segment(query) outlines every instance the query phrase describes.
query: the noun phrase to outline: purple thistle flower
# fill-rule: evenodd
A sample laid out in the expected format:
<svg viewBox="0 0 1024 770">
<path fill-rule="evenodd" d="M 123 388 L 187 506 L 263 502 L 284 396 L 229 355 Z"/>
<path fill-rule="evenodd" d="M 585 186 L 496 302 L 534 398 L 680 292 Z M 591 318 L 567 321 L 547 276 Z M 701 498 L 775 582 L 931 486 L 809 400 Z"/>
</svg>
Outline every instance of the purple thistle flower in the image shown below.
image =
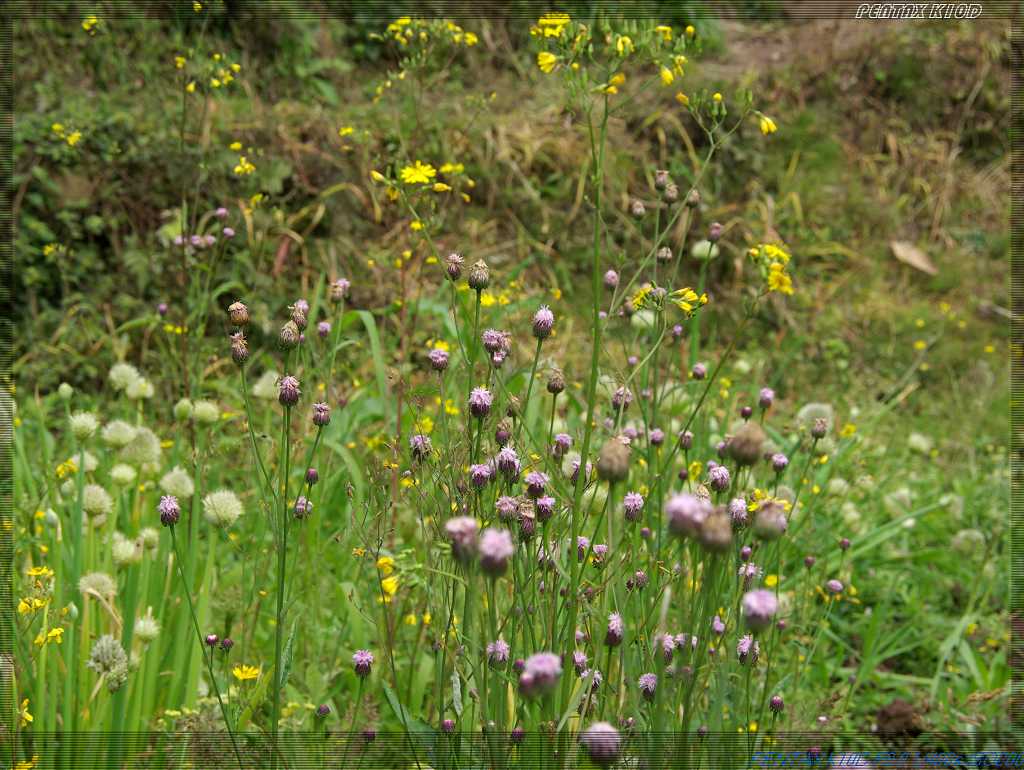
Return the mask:
<svg viewBox="0 0 1024 770">
<path fill-rule="evenodd" d="M 739 639 L 736 650 L 738 659 L 741 664 L 746 663 L 749 656 L 751 664 L 756 664 L 759 656 L 759 644 L 751 635 L 747 634 Z"/>
<path fill-rule="evenodd" d="M 317 708 L 315 713 L 320 719 L 326 718 L 330 714 L 331 710 L 328 704 L 320 704 Z"/>
<path fill-rule="evenodd" d="M 161 317 L 166 316 L 168 310 L 168 306 L 166 302 L 162 302 L 157 305 L 157 312 Z"/>
<path fill-rule="evenodd" d="M 305 496 L 298 496 L 294 505 L 293 512 L 296 519 L 303 519 L 312 511 L 313 505 Z"/>
<path fill-rule="evenodd" d="M 574 668 L 577 674 L 580 675 L 588 668 L 588 657 L 585 652 L 579 650 L 575 650 L 572 655 Z"/>
<path fill-rule="evenodd" d="M 612 395 L 611 402 L 613 409 L 617 412 L 624 410 L 632 403 L 633 395 L 629 389 L 624 386 L 620 386 Z"/>
<path fill-rule="evenodd" d="M 373 654 L 367 650 L 358 650 L 353 654 L 352 659 L 354 670 L 357 676 L 365 678 L 370 674 L 374 658 Z"/>
<path fill-rule="evenodd" d="M 571 464 L 570 480 L 574 483 L 576 483 L 580 468 L 580 459 L 575 459 Z M 585 480 L 591 477 L 593 469 L 592 463 L 588 461 L 586 464 L 585 473 Z"/>
<path fill-rule="evenodd" d="M 493 667 L 501 667 L 508 661 L 510 654 L 510 647 L 507 642 L 500 638 L 486 645 L 486 652 L 489 664 Z"/>
<path fill-rule="evenodd" d="M 228 209 L 222 206 L 217 208 L 214 212 L 214 214 L 217 218 L 222 220 L 227 218 L 229 214 Z"/>
<path fill-rule="evenodd" d="M 843 583 L 836 579 L 832 579 L 827 582 L 825 587 L 828 591 L 833 594 L 838 594 L 842 592 L 844 588 Z"/>
<path fill-rule="evenodd" d="M 157 507 L 161 523 L 164 527 L 172 527 L 178 523 L 181 513 L 179 504 L 176 497 L 172 495 L 166 495 L 161 497 L 160 501 Z"/>
<path fill-rule="evenodd" d="M 555 457 L 563 457 L 568 451 L 572 444 L 572 438 L 569 434 L 563 433 L 557 433 L 554 438 L 554 442 L 552 446 L 552 455 Z"/>
<path fill-rule="evenodd" d="M 638 685 L 644 698 L 649 701 L 653 700 L 657 687 L 657 676 L 653 673 L 645 673 L 639 677 Z"/>
<path fill-rule="evenodd" d="M 230 651 L 234 645 L 233 639 L 226 637 L 220 641 L 220 647 L 222 651 L 226 653 Z"/>
<path fill-rule="evenodd" d="M 317 328 L 318 334 L 322 339 L 327 337 L 331 331 L 331 324 L 326 321 L 322 321 L 317 324 Z"/>
<path fill-rule="evenodd" d="M 205 644 L 210 647 L 214 647 L 219 643 L 219 637 L 215 634 L 208 634 L 205 638 Z"/>
<path fill-rule="evenodd" d="M 552 517 L 556 502 L 555 498 L 548 496 L 544 496 L 538 498 L 535 502 L 535 508 L 538 520 L 541 524 L 547 521 Z"/>
<path fill-rule="evenodd" d="M 328 425 L 331 417 L 329 404 L 321 402 L 319 403 L 315 403 L 312 408 L 312 421 L 315 426 L 322 427 Z"/>
<path fill-rule="evenodd" d="M 720 616 L 716 614 L 712 622 L 712 630 L 716 635 L 720 636 L 726 631 L 726 627 Z"/>
<path fill-rule="evenodd" d="M 554 321 L 554 315 L 548 306 L 544 305 L 538 309 L 533 318 L 533 323 L 532 327 L 533 335 L 539 340 L 543 340 L 548 338 L 552 332 Z"/>
<path fill-rule="evenodd" d="M 452 282 L 458 281 L 461 276 L 464 263 L 464 259 L 462 255 L 454 251 L 445 258 L 446 273 Z"/>
<path fill-rule="evenodd" d="M 782 697 L 776 694 L 771 697 L 769 701 L 769 707 L 772 712 L 777 713 L 781 713 L 784 709 L 784 702 Z"/>
<path fill-rule="evenodd" d="M 515 497 L 508 496 L 501 496 L 496 499 L 495 506 L 499 518 L 505 522 L 511 522 L 519 512 L 519 504 Z"/>
<path fill-rule="evenodd" d="M 333 282 L 330 288 L 330 298 L 336 302 L 345 298 L 349 293 L 351 285 L 350 281 L 344 278 L 339 278 Z"/>
<path fill-rule="evenodd" d="M 590 547 L 590 539 L 581 535 L 577 537 L 577 548 L 578 562 L 582 562 L 585 558 L 586 554 Z"/>
<path fill-rule="evenodd" d="M 669 528 L 675 535 L 695 537 L 711 512 L 711 506 L 707 501 L 687 493 L 682 493 L 672 497 L 665 505 L 665 510 L 669 520 Z"/>
<path fill-rule="evenodd" d="M 596 563 L 601 563 L 607 555 L 609 551 L 609 546 L 606 544 L 594 544 L 592 551 L 593 556 Z"/>
<path fill-rule="evenodd" d="M 624 635 L 624 624 L 621 615 L 612 612 L 609 616 L 605 639 L 606 646 L 615 647 L 622 643 Z"/>
<path fill-rule="evenodd" d="M 621 749 L 621 738 L 619 732 L 610 724 L 606 722 L 598 722 L 593 724 L 584 731 L 580 737 L 580 741 L 592 762 L 599 766 L 606 767 L 614 764 L 618 757 Z"/>
<path fill-rule="evenodd" d="M 475 518 L 463 516 L 450 519 L 445 525 L 445 532 L 451 544 L 453 556 L 458 560 L 464 562 L 469 561 L 475 555 L 477 548 L 477 532 L 478 526 Z"/>
<path fill-rule="evenodd" d="M 634 522 L 639 521 L 644 505 L 644 498 L 638 492 L 628 492 L 624 495 L 623 504 L 624 516 L 627 521 Z"/>
<path fill-rule="evenodd" d="M 681 324 L 675 324 L 672 329 L 672 337 L 677 340 L 683 337 L 684 329 Z"/>
<path fill-rule="evenodd" d="M 524 728 L 516 726 L 511 732 L 509 737 L 510 743 L 517 745 L 521 744 L 525 738 L 525 732 Z"/>
<path fill-rule="evenodd" d="M 688 430 L 680 432 L 678 439 L 680 447 L 684 450 L 688 450 L 692 447 L 693 439 L 693 433 Z"/>
<path fill-rule="evenodd" d="M 615 271 L 610 269 L 605 272 L 603 279 L 604 285 L 607 289 L 612 290 L 618 286 L 619 282 L 619 274 Z"/>
<path fill-rule="evenodd" d="M 557 683 L 562 674 L 562 664 L 559 656 L 551 652 L 542 652 L 532 655 L 524 661 L 522 673 L 519 680 L 519 689 L 524 696 L 531 697 L 549 692 Z"/>
<path fill-rule="evenodd" d="M 428 458 L 432 451 L 432 444 L 431 440 L 428 436 L 421 434 L 416 434 L 411 436 L 409 441 L 411 453 L 415 459 L 421 461 Z"/>
<path fill-rule="evenodd" d="M 637 570 L 633 576 L 633 582 L 635 587 L 639 590 L 644 589 L 649 583 L 649 578 L 643 570 Z"/>
<path fill-rule="evenodd" d="M 752 562 L 744 561 L 738 569 L 738 576 L 743 579 L 744 588 L 748 588 L 754 580 L 759 578 L 763 572 Z"/>
<path fill-rule="evenodd" d="M 280 380 L 279 387 L 279 402 L 286 407 L 294 406 L 298 401 L 301 394 L 300 385 L 298 379 L 290 375 L 286 375 Z"/>
<path fill-rule="evenodd" d="M 487 464 L 475 464 L 470 466 L 469 472 L 471 481 L 474 487 L 481 488 L 487 484 L 491 480 L 493 473 L 491 466 Z"/>
<path fill-rule="evenodd" d="M 510 446 L 504 446 L 498 453 L 495 458 L 495 467 L 509 478 L 517 477 L 521 469 L 521 465 L 515 449 Z"/>
<path fill-rule="evenodd" d="M 734 528 L 740 528 L 746 525 L 749 519 L 747 505 L 745 499 L 741 497 L 731 499 L 728 505 L 728 512 L 732 521 Z"/>
<path fill-rule="evenodd" d="M 665 434 L 661 429 L 655 428 L 650 431 L 649 438 L 650 443 L 655 446 L 660 446 L 664 441 Z"/>
<path fill-rule="evenodd" d="M 469 399 L 469 410 L 472 415 L 480 419 L 486 417 L 490 410 L 493 402 L 493 397 L 488 389 L 481 387 L 472 389 Z"/>
<path fill-rule="evenodd" d="M 446 718 L 442 720 L 441 727 L 442 732 L 449 734 L 454 733 L 456 726 L 454 721 L 450 718 Z"/>
<path fill-rule="evenodd" d="M 774 453 L 771 458 L 771 462 L 773 469 L 776 473 L 780 473 L 784 471 L 788 465 L 789 461 L 785 454 L 781 453 Z"/>
<path fill-rule="evenodd" d="M 222 230 L 222 235 L 228 239 L 233 238 L 236 232 L 233 228 L 229 226 L 225 226 Z"/>
<path fill-rule="evenodd" d="M 778 603 L 774 593 L 764 589 L 757 589 L 744 594 L 742 601 L 742 610 L 747 626 L 756 631 L 766 628 L 771 622 L 778 610 Z"/>
<path fill-rule="evenodd" d="M 481 340 L 485 349 L 491 354 L 505 349 L 505 335 L 502 331 L 494 329 L 487 329 L 481 333 Z"/>
<path fill-rule="evenodd" d="M 727 468 L 721 465 L 717 465 L 708 471 L 709 486 L 714 490 L 720 492 L 725 490 L 729 487 L 730 481 L 730 475 Z"/>
<path fill-rule="evenodd" d="M 511 535 L 507 530 L 499 530 L 488 527 L 481 535 L 478 548 L 481 568 L 489 575 L 493 577 L 499 576 L 507 570 L 508 562 L 514 552 L 514 547 Z"/>
<path fill-rule="evenodd" d="M 447 368 L 449 361 L 449 352 L 439 348 L 433 348 L 427 355 L 432 367 L 436 371 L 443 371 Z"/>
<path fill-rule="evenodd" d="M 752 549 L 749 545 L 745 545 L 740 549 L 739 556 L 741 561 L 745 562 L 749 560 L 752 554 Z"/>
<path fill-rule="evenodd" d="M 526 475 L 525 481 L 527 488 L 527 495 L 532 498 L 538 498 L 544 494 L 546 487 L 549 482 L 549 478 L 547 474 L 537 471 L 533 471 Z"/>
<path fill-rule="evenodd" d="M 765 387 L 760 390 L 759 397 L 759 405 L 762 409 L 766 409 L 772 406 L 775 395 L 774 391 L 770 388 Z"/>
<path fill-rule="evenodd" d="M 691 375 L 693 379 L 702 380 L 707 376 L 707 368 L 705 364 L 701 363 L 695 363 L 691 371 Z"/>
</svg>

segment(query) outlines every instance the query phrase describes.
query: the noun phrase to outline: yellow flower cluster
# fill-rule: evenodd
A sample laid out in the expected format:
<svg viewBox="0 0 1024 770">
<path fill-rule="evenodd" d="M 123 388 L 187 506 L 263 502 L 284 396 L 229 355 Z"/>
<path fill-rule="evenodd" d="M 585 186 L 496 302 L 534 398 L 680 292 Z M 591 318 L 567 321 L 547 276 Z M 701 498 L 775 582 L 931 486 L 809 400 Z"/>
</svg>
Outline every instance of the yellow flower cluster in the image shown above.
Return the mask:
<svg viewBox="0 0 1024 770">
<path fill-rule="evenodd" d="M 87 15 L 81 23 L 81 26 L 84 31 L 90 35 L 95 35 L 99 30 L 101 22 L 97 16 L 93 15 Z"/>
<path fill-rule="evenodd" d="M 672 292 L 669 296 L 671 301 L 682 311 L 689 317 L 698 309 L 708 303 L 708 297 L 705 292 L 698 296 L 692 288 L 685 287 Z"/>
<path fill-rule="evenodd" d="M 81 131 L 75 130 L 68 132 L 64 125 L 58 122 L 51 125 L 51 130 L 56 136 L 68 144 L 68 146 L 73 147 L 81 141 L 82 137 Z"/>
<path fill-rule="evenodd" d="M 791 257 L 789 253 L 782 247 L 772 244 L 759 244 L 748 249 L 748 254 L 759 266 L 766 279 L 768 291 L 790 295 L 794 293 L 791 277 L 786 271 Z"/>
<path fill-rule="evenodd" d="M 406 184 L 429 184 L 437 173 L 436 169 L 430 164 L 417 160 L 411 165 L 406 166 L 400 170 L 400 179 Z"/>
<path fill-rule="evenodd" d="M 241 155 L 233 170 L 234 174 L 239 176 L 250 175 L 256 171 L 256 167 L 250 162 L 246 156 Z"/>
<path fill-rule="evenodd" d="M 539 18 L 538 23 L 530 27 L 530 35 L 536 37 L 553 37 L 558 38 L 562 36 L 565 28 L 571 21 L 569 14 L 563 13 L 546 13 Z"/>
<path fill-rule="evenodd" d="M 453 21 L 446 19 L 437 20 L 415 19 L 404 15 L 388 25 L 386 31 L 390 37 L 404 47 L 417 42 L 426 43 L 433 37 L 445 37 L 452 43 L 456 45 L 474 46 L 480 41 L 475 33 L 466 31 Z"/>
</svg>

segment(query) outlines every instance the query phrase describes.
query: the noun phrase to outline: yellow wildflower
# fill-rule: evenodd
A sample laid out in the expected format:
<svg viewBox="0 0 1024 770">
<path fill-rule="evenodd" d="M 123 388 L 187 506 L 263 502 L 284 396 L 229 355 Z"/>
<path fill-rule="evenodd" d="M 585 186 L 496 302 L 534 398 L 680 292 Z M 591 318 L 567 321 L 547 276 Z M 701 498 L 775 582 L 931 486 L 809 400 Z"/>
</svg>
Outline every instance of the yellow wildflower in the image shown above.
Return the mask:
<svg viewBox="0 0 1024 770">
<path fill-rule="evenodd" d="M 260 674 L 260 670 L 258 667 L 250 665 L 237 665 L 232 670 L 232 674 L 238 681 L 243 682 L 257 679 Z"/>
<path fill-rule="evenodd" d="M 395 560 L 389 556 L 380 556 L 375 564 L 377 568 L 385 577 L 391 575 L 394 571 Z"/>
<path fill-rule="evenodd" d="M 669 42 L 673 39 L 673 35 L 672 28 L 666 25 L 659 25 L 655 27 L 655 31 L 659 34 L 664 42 Z"/>
<path fill-rule="evenodd" d="M 423 163 L 417 159 L 413 165 L 404 167 L 400 173 L 400 177 L 405 184 L 428 184 L 432 178 L 436 176 L 436 170 L 432 165 Z"/>
<path fill-rule="evenodd" d="M 548 74 L 552 72 L 558 61 L 558 57 L 551 53 L 546 51 L 544 51 L 537 54 L 537 64 L 543 73 Z"/>
<path fill-rule="evenodd" d="M 762 134 L 767 135 L 771 134 L 777 131 L 777 125 L 772 119 L 762 114 L 759 119 L 759 124 Z"/>
<path fill-rule="evenodd" d="M 29 699 L 25 698 L 22 702 L 19 709 L 20 726 L 24 728 L 33 721 L 33 715 L 28 711 L 29 703 Z"/>
<path fill-rule="evenodd" d="M 688 97 L 685 93 L 681 92 L 677 92 L 675 96 L 676 101 L 685 107 L 685 106 L 689 106 L 690 101 Z"/>
<path fill-rule="evenodd" d="M 672 71 L 666 67 L 662 66 L 660 70 L 660 77 L 662 82 L 664 86 L 670 86 L 674 81 L 675 77 Z"/>
<path fill-rule="evenodd" d="M 616 41 L 616 51 L 621 56 L 626 56 L 635 51 L 635 47 L 631 37 L 622 35 L 618 37 Z"/>
</svg>

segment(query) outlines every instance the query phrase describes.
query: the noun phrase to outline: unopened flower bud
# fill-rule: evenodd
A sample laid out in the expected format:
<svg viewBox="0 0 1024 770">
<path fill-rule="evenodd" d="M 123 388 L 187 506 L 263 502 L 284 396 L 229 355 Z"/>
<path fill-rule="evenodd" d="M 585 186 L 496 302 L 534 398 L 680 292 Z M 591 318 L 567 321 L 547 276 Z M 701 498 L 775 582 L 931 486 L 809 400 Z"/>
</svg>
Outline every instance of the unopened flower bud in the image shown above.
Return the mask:
<svg viewBox="0 0 1024 770">
<path fill-rule="evenodd" d="M 242 332 L 237 332 L 230 335 L 230 344 L 232 360 L 239 365 L 243 364 L 248 358 L 249 354 L 247 342 Z"/>
<path fill-rule="evenodd" d="M 655 187 L 659 190 L 664 190 L 671 181 L 670 175 L 667 170 L 660 169 L 655 171 Z"/>
<path fill-rule="evenodd" d="M 291 349 L 297 347 L 300 343 L 301 332 L 294 320 L 289 320 L 281 329 L 279 337 L 279 342 L 282 348 L 287 349 Z"/>
<path fill-rule="evenodd" d="M 646 208 L 643 202 L 638 199 L 633 199 L 630 203 L 630 212 L 633 217 L 639 219 L 643 217 L 646 213 Z"/>
<path fill-rule="evenodd" d="M 467 280 L 471 289 L 480 292 L 487 288 L 490 284 L 489 269 L 488 265 L 483 260 L 479 260 L 472 265 L 469 271 Z"/>
<path fill-rule="evenodd" d="M 236 301 L 228 307 L 228 311 L 230 320 L 233 325 L 239 327 L 243 327 L 249 324 L 250 320 L 250 315 L 247 306 L 240 301 Z"/>
<path fill-rule="evenodd" d="M 453 252 L 446 257 L 445 262 L 446 273 L 449 279 L 454 282 L 458 281 L 461 277 L 464 264 L 464 258 L 459 254 Z"/>
<path fill-rule="evenodd" d="M 629 472 L 630 449 L 619 438 L 612 438 L 605 442 L 600 451 L 597 463 L 597 470 L 600 478 L 613 483 L 625 480 Z"/>
<path fill-rule="evenodd" d="M 547 383 L 547 391 L 553 395 L 557 395 L 564 391 L 566 386 L 564 375 L 560 369 L 555 368 L 551 370 Z"/>
</svg>

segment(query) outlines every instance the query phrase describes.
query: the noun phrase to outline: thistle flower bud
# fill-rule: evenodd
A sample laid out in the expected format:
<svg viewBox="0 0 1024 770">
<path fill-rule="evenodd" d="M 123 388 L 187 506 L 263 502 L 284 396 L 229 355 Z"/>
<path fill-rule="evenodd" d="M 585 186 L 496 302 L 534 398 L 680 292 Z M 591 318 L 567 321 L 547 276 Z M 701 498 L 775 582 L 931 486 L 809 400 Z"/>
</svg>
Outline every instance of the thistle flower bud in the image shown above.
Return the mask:
<svg viewBox="0 0 1024 770">
<path fill-rule="evenodd" d="M 321 339 L 325 339 L 330 333 L 332 328 L 330 323 L 326 321 L 322 321 L 317 324 L 317 329 L 318 335 Z"/>
<path fill-rule="evenodd" d="M 627 492 L 624 497 L 623 502 L 623 507 L 624 517 L 627 521 L 634 522 L 639 521 L 644 505 L 644 499 L 641 494 L 634 492 Z"/>
<path fill-rule="evenodd" d="M 483 531 L 481 535 L 478 548 L 479 552 L 479 562 L 482 570 L 491 577 L 497 577 L 503 574 L 507 569 L 508 563 L 514 552 L 514 546 L 510 533 L 506 530 L 499 530 L 490 528 Z"/>
<path fill-rule="evenodd" d="M 305 476 L 305 481 L 308 486 L 312 486 L 319 482 L 319 475 L 317 469 L 313 467 L 307 469 Z"/>
<path fill-rule="evenodd" d="M 327 704 L 321 704 L 316 708 L 315 713 L 318 718 L 323 719 L 327 717 L 331 712 L 330 706 Z"/>
<path fill-rule="evenodd" d="M 168 305 L 164 302 L 159 302 L 156 309 L 159 316 L 161 317 L 165 317 L 169 309 Z"/>
<path fill-rule="evenodd" d="M 633 399 L 633 395 L 631 391 L 624 386 L 620 386 L 612 395 L 611 400 L 611 404 L 614 411 L 619 412 L 629 407 Z"/>
<path fill-rule="evenodd" d="M 760 390 L 759 395 L 759 406 L 763 409 L 767 409 L 772 406 L 775 395 L 774 391 L 770 388 L 765 387 Z"/>
<path fill-rule="evenodd" d="M 58 394 L 61 399 L 66 402 L 72 398 L 74 392 L 74 388 L 66 382 L 62 382 L 58 388 Z"/>
<path fill-rule="evenodd" d="M 724 226 L 717 222 L 713 222 L 709 227 L 708 236 L 708 240 L 712 243 L 717 242 L 721 237 L 724 231 Z"/>
<path fill-rule="evenodd" d="M 312 410 L 312 421 L 315 426 L 320 427 L 327 426 L 330 422 L 331 416 L 329 404 L 322 402 L 313 404 Z M 283 380 L 282 383 L 282 403 L 286 403 L 284 401 Z"/>
<path fill-rule="evenodd" d="M 445 264 L 446 274 L 451 281 L 456 282 L 461 278 L 464 262 L 464 258 L 458 253 L 453 252 L 446 257 Z"/>
<path fill-rule="evenodd" d="M 503 419 L 498 424 L 495 431 L 495 442 L 501 447 L 505 447 L 510 441 L 512 433 L 512 425 L 508 419 Z"/>
<path fill-rule="evenodd" d="M 215 634 L 208 634 L 205 638 L 205 644 L 210 647 L 215 647 L 219 641 L 219 637 Z"/>
<path fill-rule="evenodd" d="M 698 380 L 703 380 L 707 374 L 707 369 L 705 364 L 697 362 L 693 367 L 691 371 L 691 378 Z"/>
<path fill-rule="evenodd" d="M 618 613 L 611 613 L 608 620 L 608 624 L 606 629 L 605 644 L 610 647 L 618 646 L 622 643 L 624 636 L 624 623 L 621 617 Z"/>
<path fill-rule="evenodd" d="M 789 460 L 784 453 L 774 453 L 771 457 L 771 462 L 773 469 L 776 473 L 782 473 L 787 468 Z"/>
<path fill-rule="evenodd" d="M 810 569 L 816 564 L 816 559 L 813 555 L 809 555 L 804 557 L 804 564 L 805 568 Z"/>
<path fill-rule="evenodd" d="M 607 289 L 612 290 L 618 286 L 619 282 L 619 274 L 615 271 L 610 269 L 604 273 L 603 281 L 604 285 Z"/>
<path fill-rule="evenodd" d="M 633 199 L 630 203 L 630 213 L 634 218 L 639 219 L 643 217 L 646 213 L 646 208 L 643 202 L 638 199 Z"/>
<path fill-rule="evenodd" d="M 371 672 L 374 656 L 369 650 L 358 650 L 352 655 L 353 668 L 356 675 L 362 678 L 368 677 Z"/>
<path fill-rule="evenodd" d="M 548 306 L 544 305 L 538 309 L 533 318 L 532 330 L 534 337 L 540 340 L 547 339 L 551 334 L 554 322 L 554 315 Z"/>
<path fill-rule="evenodd" d="M 844 551 L 848 550 L 850 548 L 851 542 L 848 538 L 845 537 L 840 540 L 839 545 L 840 549 Z"/>
<path fill-rule="evenodd" d="M 439 372 L 443 371 L 447 368 L 449 361 L 449 355 L 447 351 L 439 348 L 434 348 L 427 355 L 433 369 Z"/>
<path fill-rule="evenodd" d="M 721 492 L 727 489 L 731 481 L 729 471 L 725 466 L 720 465 L 716 465 L 708 470 L 708 484 L 715 492 Z"/>
<path fill-rule="evenodd" d="M 449 520 L 445 525 L 445 533 L 451 544 L 453 557 L 458 561 L 467 562 L 477 553 L 477 521 L 471 517 L 458 517 Z"/>
<path fill-rule="evenodd" d="M 671 181 L 670 173 L 666 170 L 660 169 L 655 171 L 655 187 L 659 190 L 664 190 Z"/>
<path fill-rule="evenodd" d="M 653 673 L 645 673 L 639 677 L 638 686 L 645 700 L 652 701 L 655 695 L 657 686 L 657 676 Z"/>
<path fill-rule="evenodd" d="M 825 585 L 827 591 L 832 594 L 838 594 L 842 592 L 844 588 L 843 584 L 841 581 L 834 579 L 830 579 Z"/>
<path fill-rule="evenodd" d="M 774 593 L 764 589 L 757 589 L 746 593 L 743 597 L 741 605 L 743 617 L 748 627 L 756 631 L 761 630 L 769 626 L 778 609 L 778 603 Z"/>
<path fill-rule="evenodd" d="M 282 348 L 287 349 L 292 349 L 298 346 L 301 340 L 301 332 L 299 327 L 293 319 L 284 324 L 280 331 L 279 338 L 279 343 Z"/>
<path fill-rule="evenodd" d="M 432 442 L 428 436 L 421 434 L 417 434 L 410 437 L 410 450 L 414 460 L 421 461 L 428 459 L 432 451 Z"/>
<path fill-rule="evenodd" d="M 468 402 L 469 408 L 471 415 L 479 419 L 486 417 L 490 411 L 493 401 L 493 397 L 488 389 L 480 387 L 472 389 Z"/>
<path fill-rule="evenodd" d="M 312 512 L 313 504 L 304 496 L 299 496 L 296 500 L 293 509 L 293 514 L 296 519 L 302 520 Z"/>
<path fill-rule="evenodd" d="M 557 395 L 564 391 L 566 386 L 564 375 L 562 371 L 557 368 L 553 368 L 550 372 L 546 387 L 548 392 L 553 395 Z"/>
<path fill-rule="evenodd" d="M 781 504 L 775 501 L 764 501 L 759 507 L 754 519 L 753 532 L 758 538 L 769 541 L 777 539 L 785 533 L 788 524 L 784 508 Z"/>
<path fill-rule="evenodd" d="M 741 417 L 744 421 L 749 420 L 753 413 L 753 408 L 748 405 L 745 405 L 740 408 L 739 413 Z"/>
<path fill-rule="evenodd" d="M 231 323 L 237 327 L 243 327 L 248 325 L 250 321 L 250 314 L 246 305 L 239 301 L 237 301 L 228 306 L 228 312 Z"/>
<path fill-rule="evenodd" d="M 226 637 L 221 640 L 220 645 L 221 650 L 226 653 L 230 651 L 234 645 L 233 639 Z"/>
<path fill-rule="evenodd" d="M 656 257 L 658 261 L 665 263 L 669 262 L 673 259 L 673 254 L 671 248 L 665 246 L 658 249 L 656 253 Z"/>
<path fill-rule="evenodd" d="M 351 284 L 350 281 L 344 278 L 339 278 L 332 283 L 330 289 L 330 299 L 334 302 L 341 302 L 349 293 Z"/>
<path fill-rule="evenodd" d="M 698 207 L 701 201 L 700 193 L 695 188 L 688 193 L 685 203 L 687 207 L 692 209 Z"/>
<path fill-rule="evenodd" d="M 621 737 L 617 729 L 607 722 L 598 722 L 593 724 L 584 731 L 580 737 L 580 742 L 584 747 L 591 761 L 601 767 L 609 767 L 615 763 L 619 756 L 621 749 Z"/>
<path fill-rule="evenodd" d="M 670 182 L 666 186 L 663 192 L 663 195 L 666 202 L 673 203 L 679 198 L 679 189 L 675 183 Z"/>
<path fill-rule="evenodd" d="M 819 440 L 826 436 L 828 428 L 828 422 L 826 418 L 822 417 L 819 417 L 815 419 L 810 431 L 812 438 Z"/>
<path fill-rule="evenodd" d="M 180 519 L 180 507 L 176 498 L 170 495 L 166 495 L 161 497 L 160 501 L 157 507 L 161 523 L 164 527 L 171 527 L 177 524 Z"/>
<path fill-rule="evenodd" d="M 762 449 L 767 437 L 764 431 L 758 423 L 752 422 L 746 422 L 729 441 L 727 447 L 729 455 L 734 459 L 739 466 L 753 465 L 762 455 Z"/>
<path fill-rule="evenodd" d="M 280 403 L 287 407 L 293 406 L 298 402 L 301 391 L 299 385 L 299 381 L 293 376 L 287 375 L 280 380 L 278 398 Z"/>
<path fill-rule="evenodd" d="M 291 318 L 300 331 L 304 331 L 307 327 L 308 323 L 307 313 L 305 312 L 296 304 L 296 305 L 292 307 Z"/>
<path fill-rule="evenodd" d="M 467 279 L 469 287 L 479 293 L 488 287 L 490 283 L 489 268 L 485 261 L 479 260 L 473 264 L 469 270 Z"/>
<path fill-rule="evenodd" d="M 703 547 L 712 552 L 723 552 L 729 549 L 732 543 L 732 528 L 730 516 L 721 507 L 719 509 L 705 520 L 698 533 L 698 540 Z"/>
<path fill-rule="evenodd" d="M 612 438 L 605 442 L 600 451 L 597 463 L 597 470 L 599 478 L 612 483 L 623 481 L 628 477 L 629 471 L 630 449 L 619 438 Z"/>
<path fill-rule="evenodd" d="M 237 332 L 230 335 L 230 347 L 232 360 L 238 365 L 243 365 L 248 358 L 249 352 L 247 342 L 242 332 Z"/>
<path fill-rule="evenodd" d="M 773 695 L 769 701 L 769 708 L 774 713 L 781 713 L 784 709 L 784 703 L 783 698 L 779 695 Z"/>
</svg>

